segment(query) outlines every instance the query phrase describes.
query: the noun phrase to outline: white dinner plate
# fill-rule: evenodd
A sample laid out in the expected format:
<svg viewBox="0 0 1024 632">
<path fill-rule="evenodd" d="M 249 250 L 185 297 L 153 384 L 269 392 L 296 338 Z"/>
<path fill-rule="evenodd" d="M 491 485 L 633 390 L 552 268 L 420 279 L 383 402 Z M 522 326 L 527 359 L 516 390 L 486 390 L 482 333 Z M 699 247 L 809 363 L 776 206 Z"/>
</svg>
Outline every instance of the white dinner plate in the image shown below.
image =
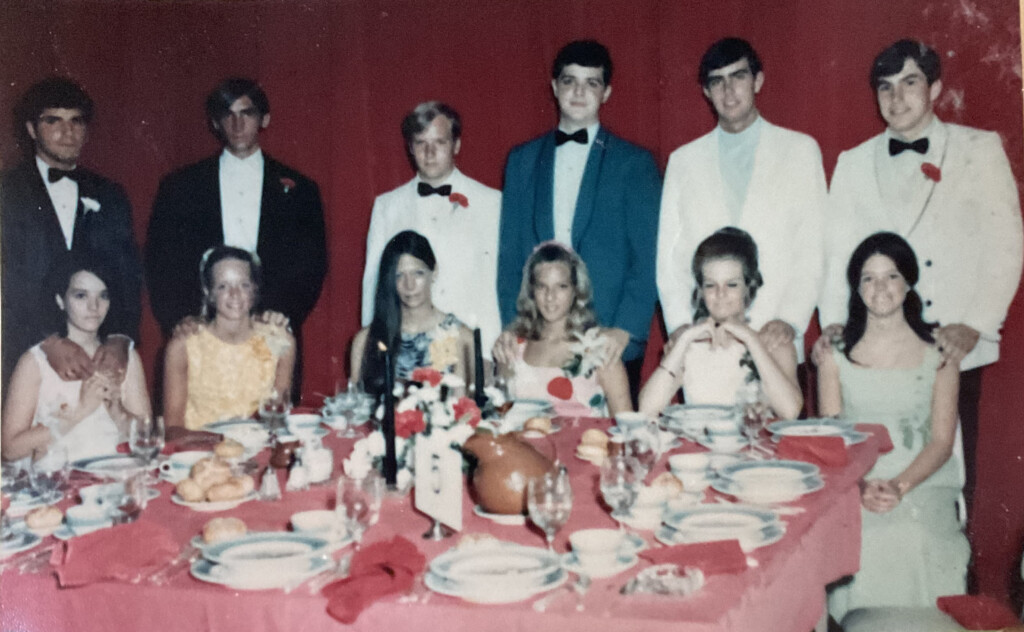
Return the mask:
<svg viewBox="0 0 1024 632">
<path fill-rule="evenodd" d="M 712 487 L 717 491 L 734 496 L 744 502 L 758 504 L 770 504 L 791 502 L 805 495 L 824 488 L 824 482 L 819 476 L 812 476 L 805 479 L 801 479 L 794 484 L 774 484 L 738 483 L 734 480 L 719 478 L 712 483 Z"/>
<path fill-rule="evenodd" d="M 185 501 L 176 493 L 171 494 L 171 501 L 176 504 L 187 507 L 198 512 L 214 512 L 225 511 L 236 507 L 246 502 L 256 499 L 258 495 L 254 490 L 245 496 L 239 499 L 213 502 L 209 501 L 193 502 Z"/>
<path fill-rule="evenodd" d="M 9 541 L 0 543 L 0 558 L 6 557 L 13 554 L 30 549 L 39 544 L 42 539 L 40 536 L 29 531 L 16 531 L 14 537 Z"/>
<path fill-rule="evenodd" d="M 128 474 L 145 467 L 147 465 L 140 459 L 131 455 L 115 454 L 76 460 L 71 465 L 72 469 L 102 477 L 123 478 Z"/>
<path fill-rule="evenodd" d="M 689 507 L 670 507 L 665 513 L 663 523 L 677 530 L 698 530 L 712 534 L 727 535 L 757 530 L 778 522 L 777 514 L 770 510 L 738 504 L 705 504 Z"/>
<path fill-rule="evenodd" d="M 719 476 L 743 484 L 754 482 L 794 483 L 804 479 L 821 474 L 818 466 L 807 462 L 792 460 L 770 460 L 768 461 L 747 461 L 735 463 L 721 467 L 718 471 Z"/>
<path fill-rule="evenodd" d="M 325 557 L 316 557 L 308 559 L 305 567 L 297 572 L 258 573 L 234 570 L 214 563 L 201 557 L 191 564 L 191 575 L 201 581 L 225 586 L 237 590 L 262 590 L 279 589 L 314 576 L 327 569 L 333 561 Z"/>
<path fill-rule="evenodd" d="M 60 501 L 63 497 L 63 492 L 55 490 L 43 495 L 39 495 L 32 491 L 26 489 L 18 492 L 11 497 L 11 502 L 6 513 L 11 517 L 21 517 L 36 508 L 56 503 Z"/>
<path fill-rule="evenodd" d="M 657 540 L 667 545 L 688 544 L 735 539 L 739 542 L 741 549 L 746 553 L 779 541 L 785 534 L 785 525 L 781 523 L 776 523 L 753 532 L 730 536 L 712 535 L 700 532 L 678 531 L 667 525 L 663 525 L 654 535 Z"/>
<path fill-rule="evenodd" d="M 468 547 L 455 547 L 443 553 L 430 562 L 430 569 L 433 574 L 464 586 L 490 584 L 491 588 L 512 589 L 535 587 L 560 567 L 561 560 L 558 555 L 546 549 L 499 541 Z"/>
<path fill-rule="evenodd" d="M 495 590 L 485 582 L 475 585 L 469 585 L 442 577 L 430 571 L 424 574 L 424 582 L 427 588 L 437 593 L 460 598 L 468 602 L 484 604 L 493 604 L 512 603 L 525 600 L 558 587 L 566 581 L 568 574 L 565 569 L 559 567 L 537 584 L 510 588 L 503 586 L 500 590 Z"/>
</svg>

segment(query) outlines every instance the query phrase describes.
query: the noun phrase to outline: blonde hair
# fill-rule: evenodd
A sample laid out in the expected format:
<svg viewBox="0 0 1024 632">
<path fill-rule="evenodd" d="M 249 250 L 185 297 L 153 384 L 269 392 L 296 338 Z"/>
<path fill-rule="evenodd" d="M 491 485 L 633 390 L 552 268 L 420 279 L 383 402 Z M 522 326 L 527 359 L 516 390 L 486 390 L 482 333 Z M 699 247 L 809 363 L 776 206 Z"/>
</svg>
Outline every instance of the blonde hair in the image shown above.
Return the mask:
<svg viewBox="0 0 1024 632">
<path fill-rule="evenodd" d="M 535 280 L 535 269 L 539 264 L 560 262 L 566 265 L 570 272 L 570 279 L 574 292 L 574 298 L 566 320 L 566 333 L 570 336 L 576 333 L 582 333 L 597 325 L 596 317 L 592 308 L 592 286 L 586 266 L 580 257 L 568 247 L 558 241 L 546 241 L 537 246 L 524 265 L 522 281 L 516 304 L 517 308 L 517 316 L 510 328 L 515 335 L 528 339 L 536 340 L 540 338 L 543 321 L 534 298 Z"/>
</svg>

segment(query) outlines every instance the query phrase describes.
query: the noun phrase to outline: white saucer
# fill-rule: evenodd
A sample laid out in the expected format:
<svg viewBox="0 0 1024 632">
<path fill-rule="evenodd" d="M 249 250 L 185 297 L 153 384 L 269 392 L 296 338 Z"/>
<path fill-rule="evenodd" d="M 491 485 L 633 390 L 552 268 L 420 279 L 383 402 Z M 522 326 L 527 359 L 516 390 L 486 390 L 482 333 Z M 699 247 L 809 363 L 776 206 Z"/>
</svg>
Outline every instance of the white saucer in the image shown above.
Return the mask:
<svg viewBox="0 0 1024 632">
<path fill-rule="evenodd" d="M 286 573 L 276 574 L 261 574 L 232 572 L 226 567 L 214 563 L 204 558 L 197 559 L 191 566 L 191 575 L 201 581 L 225 586 L 237 590 L 263 590 L 278 589 L 314 576 L 326 570 L 333 561 L 324 557 L 316 557 L 311 559 L 308 568 L 297 574 Z"/>
<path fill-rule="evenodd" d="M 582 567 L 576 557 L 575 553 L 571 552 L 564 554 L 562 562 L 563 567 L 571 572 L 588 576 L 592 578 L 604 578 L 614 576 L 626 571 L 634 566 L 638 563 L 639 559 L 636 553 L 626 554 L 620 554 L 613 565 L 602 567 Z"/>
<path fill-rule="evenodd" d="M 232 500 L 211 502 L 207 501 L 199 502 L 191 502 L 185 501 L 179 497 L 177 493 L 171 494 L 171 501 L 176 504 L 187 507 L 198 512 L 218 512 L 232 509 L 246 502 L 256 499 L 259 495 L 254 491 L 239 499 Z"/>
<path fill-rule="evenodd" d="M 39 496 L 31 492 L 27 493 L 22 492 L 12 496 L 10 504 L 6 512 L 11 518 L 24 516 L 33 509 L 59 502 L 63 497 L 63 493 L 58 490 L 55 490 L 44 496 Z"/>
<path fill-rule="evenodd" d="M 39 544 L 43 540 L 40 536 L 28 531 L 16 532 L 15 538 L 11 541 L 0 545 L 0 559 L 16 553 L 30 549 Z"/>
<path fill-rule="evenodd" d="M 481 517 L 492 521 L 500 525 L 513 526 L 526 525 L 526 516 L 522 514 L 498 514 L 487 512 L 479 505 L 475 505 L 473 509 L 474 514 Z"/>
</svg>

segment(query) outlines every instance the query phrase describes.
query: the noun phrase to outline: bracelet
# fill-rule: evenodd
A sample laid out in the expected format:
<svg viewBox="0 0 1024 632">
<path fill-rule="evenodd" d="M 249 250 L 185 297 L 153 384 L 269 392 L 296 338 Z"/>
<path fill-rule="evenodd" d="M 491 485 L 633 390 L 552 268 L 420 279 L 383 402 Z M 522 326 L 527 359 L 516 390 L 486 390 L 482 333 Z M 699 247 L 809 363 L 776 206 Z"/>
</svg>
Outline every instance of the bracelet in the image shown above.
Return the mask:
<svg viewBox="0 0 1024 632">
<path fill-rule="evenodd" d="M 659 368 L 665 371 L 674 379 L 678 379 L 678 374 L 667 367 L 662 363 L 658 365 L 658 369 Z"/>
</svg>

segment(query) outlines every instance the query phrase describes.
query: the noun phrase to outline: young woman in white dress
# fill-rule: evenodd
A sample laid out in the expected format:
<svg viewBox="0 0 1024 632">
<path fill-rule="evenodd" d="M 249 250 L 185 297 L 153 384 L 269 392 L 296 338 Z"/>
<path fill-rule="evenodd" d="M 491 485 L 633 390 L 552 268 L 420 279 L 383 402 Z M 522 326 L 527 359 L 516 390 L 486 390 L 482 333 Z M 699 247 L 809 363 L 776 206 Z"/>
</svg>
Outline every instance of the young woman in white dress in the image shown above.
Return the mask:
<svg viewBox="0 0 1024 632">
<path fill-rule="evenodd" d="M 662 361 L 642 389 L 639 399 L 640 411 L 654 417 L 661 412 L 681 387 L 687 404 L 735 405 L 750 391 L 760 389 L 765 401 L 779 418 L 796 418 L 804 404 L 796 375 L 796 351 L 791 343 L 769 350 L 747 322 L 746 313 L 763 281 L 758 269 L 757 247 L 749 234 L 737 228 L 725 227 L 702 241 L 695 252 L 692 269 L 696 282 L 694 296 L 694 323 L 666 350 Z"/>
</svg>

